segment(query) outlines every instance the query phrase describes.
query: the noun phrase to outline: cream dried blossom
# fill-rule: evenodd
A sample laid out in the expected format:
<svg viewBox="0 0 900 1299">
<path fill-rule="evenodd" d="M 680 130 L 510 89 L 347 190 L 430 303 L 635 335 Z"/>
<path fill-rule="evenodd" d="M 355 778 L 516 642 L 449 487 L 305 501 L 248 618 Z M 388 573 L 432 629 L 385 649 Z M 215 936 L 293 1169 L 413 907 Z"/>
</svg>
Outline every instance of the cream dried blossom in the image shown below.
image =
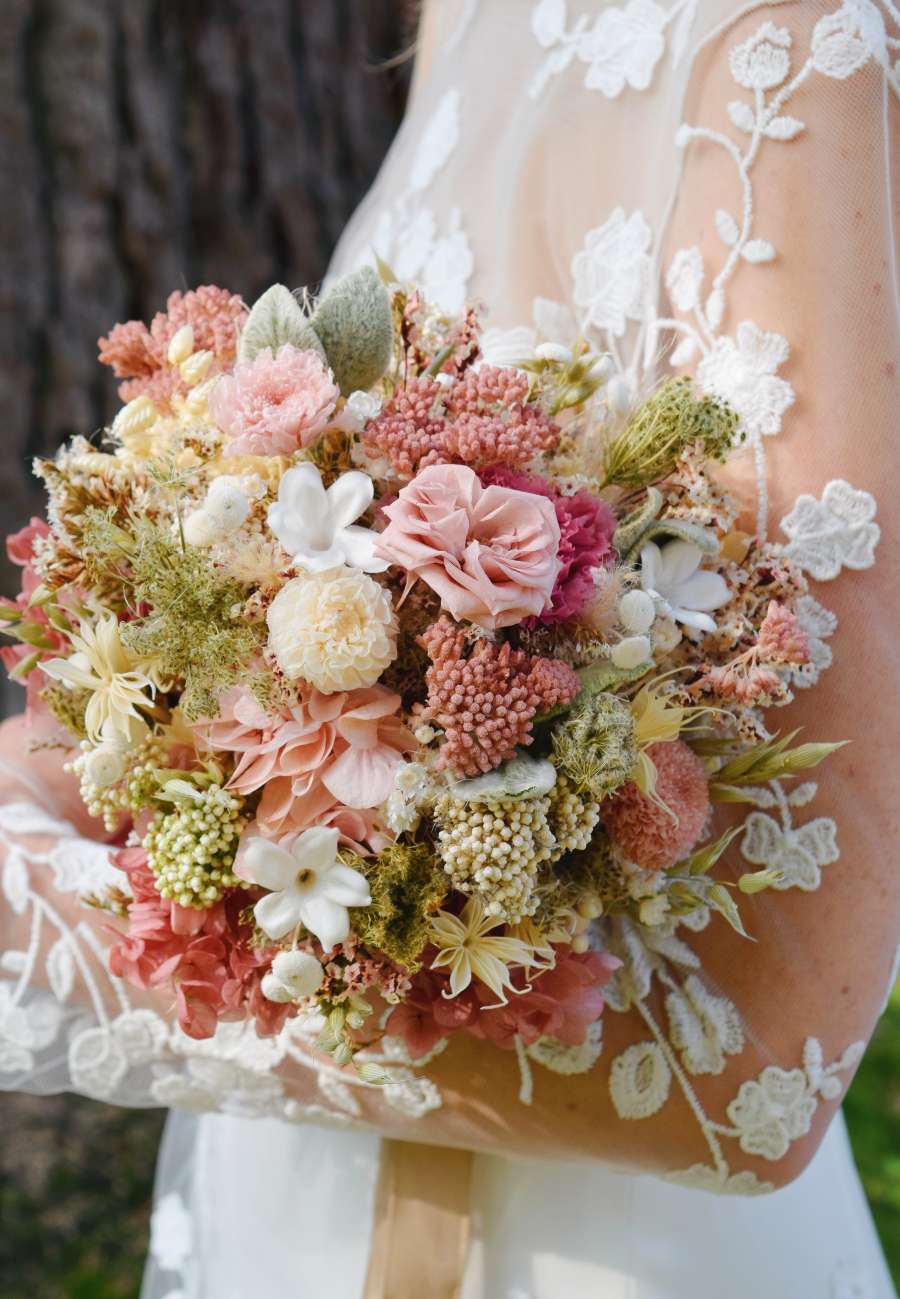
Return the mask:
<svg viewBox="0 0 900 1299">
<path fill-rule="evenodd" d="M 559 773 L 551 795 L 550 825 L 556 844 L 551 856 L 553 862 L 569 852 L 580 851 L 588 847 L 600 816 L 600 802 L 577 790 L 573 782 L 564 773 Z"/>
<path fill-rule="evenodd" d="M 85 728 L 88 738 L 96 744 L 111 743 L 133 748 L 147 733 L 147 724 L 138 709 L 151 707 L 147 692 L 155 689 L 156 683 L 146 664 L 131 654 L 121 642 L 117 619 L 111 614 L 100 617 L 93 625 L 82 621 L 78 632 L 69 635 L 74 652 L 68 657 L 50 659 L 40 665 L 47 675 L 73 689 L 88 690 L 90 695 L 85 713 Z"/>
<path fill-rule="evenodd" d="M 278 593 L 268 611 L 269 647 L 289 681 L 304 680 L 326 694 L 373 685 L 396 656 L 396 621 L 389 592 L 360 570 L 343 567 L 291 579 Z"/>
<path fill-rule="evenodd" d="M 487 915 L 480 899 L 470 898 L 458 917 L 441 909 L 430 922 L 430 937 L 438 951 L 432 962 L 432 968 L 450 968 L 450 996 L 457 996 L 469 987 L 473 977 L 478 979 L 493 991 L 502 1004 L 507 1001 L 507 990 L 514 990 L 510 966 L 527 967 L 534 964 L 534 950 L 519 939 L 491 933 L 498 925 L 496 917 Z"/>
</svg>

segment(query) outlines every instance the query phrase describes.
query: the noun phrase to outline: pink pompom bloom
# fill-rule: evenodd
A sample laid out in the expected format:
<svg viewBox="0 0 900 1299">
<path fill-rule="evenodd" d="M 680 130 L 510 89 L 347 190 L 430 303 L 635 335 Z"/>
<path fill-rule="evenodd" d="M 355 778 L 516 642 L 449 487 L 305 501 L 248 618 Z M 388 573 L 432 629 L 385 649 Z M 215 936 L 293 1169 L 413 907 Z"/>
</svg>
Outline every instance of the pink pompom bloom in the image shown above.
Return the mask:
<svg viewBox="0 0 900 1299">
<path fill-rule="evenodd" d="M 296 1005 L 271 1002 L 261 994 L 261 981 L 268 972 L 277 949 L 250 945 L 255 929 L 240 919 L 255 895 L 242 889 L 233 891 L 208 910 L 185 908 L 160 896 L 144 849 L 135 847 L 112 854 L 112 862 L 128 876 L 133 898 L 128 907 L 126 934 L 109 949 L 110 972 L 144 989 L 171 985 L 174 990 L 178 1023 L 184 1032 L 197 1040 L 212 1037 L 220 1020 L 254 1018 L 259 1035 L 271 1036 L 280 1030 L 286 1018 L 296 1013 Z"/>
<path fill-rule="evenodd" d="M 335 825 L 347 843 L 359 848 L 364 840 L 374 848 L 380 841 L 373 812 L 391 793 L 396 769 L 416 743 L 398 716 L 400 698 L 380 685 L 368 688 L 325 695 L 311 687 L 304 690 L 294 705 L 276 716 L 266 712 L 246 689 L 237 686 L 221 697 L 219 717 L 198 727 L 201 738 L 211 747 L 240 755 L 228 786 L 243 796 L 260 789 L 264 790 L 257 812 L 257 823 L 267 838 L 316 825 Z"/>
<path fill-rule="evenodd" d="M 710 808 L 707 774 L 701 759 L 682 741 L 676 740 L 652 743 L 645 751 L 658 771 L 654 799 L 645 793 L 633 782 L 629 781 L 610 799 L 603 804 L 602 815 L 605 827 L 614 843 L 631 862 L 651 870 L 665 870 L 686 857 L 695 846 L 704 827 Z"/>
<path fill-rule="evenodd" d="M 614 553 L 612 541 L 617 522 L 611 507 L 603 500 L 583 490 L 570 495 L 563 494 L 545 479 L 537 475 L 513 473 L 502 465 L 495 465 L 480 473 L 482 484 L 502 486 L 545 497 L 552 502 L 560 529 L 560 543 L 557 556 L 561 565 L 549 603 L 539 615 L 526 621 L 525 626 L 546 625 L 572 618 L 581 613 L 595 590 L 592 570 L 610 562 Z"/>
<path fill-rule="evenodd" d="M 329 371 L 315 352 L 284 344 L 274 355 L 271 349 L 263 349 L 249 362 L 238 364 L 231 374 L 223 375 L 214 386 L 208 401 L 210 415 L 228 438 L 227 455 L 291 455 L 300 448 L 308 446 L 325 426 L 334 409 L 339 393 Z"/>
<path fill-rule="evenodd" d="M 559 558 L 560 529 L 552 503 L 545 498 L 499 486 L 483 487 L 472 469 L 459 465 L 434 465 L 422 470 L 382 512 L 390 522 L 376 542 L 376 553 L 425 581 L 440 596 L 443 606 L 455 616 L 492 630 L 512 625 L 541 612 L 549 600 L 561 566 Z"/>
</svg>

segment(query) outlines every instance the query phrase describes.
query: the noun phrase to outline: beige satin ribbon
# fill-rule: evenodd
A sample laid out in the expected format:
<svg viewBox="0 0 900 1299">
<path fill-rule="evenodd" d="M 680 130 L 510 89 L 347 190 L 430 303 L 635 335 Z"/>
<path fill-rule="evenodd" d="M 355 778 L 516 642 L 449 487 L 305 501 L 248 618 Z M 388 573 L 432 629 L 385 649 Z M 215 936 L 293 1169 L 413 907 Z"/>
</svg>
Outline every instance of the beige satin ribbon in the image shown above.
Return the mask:
<svg viewBox="0 0 900 1299">
<path fill-rule="evenodd" d="M 469 1152 L 388 1140 L 383 1140 L 368 1271 L 362 1299 L 459 1299 L 470 1234 L 470 1187 L 473 1155 Z"/>
</svg>

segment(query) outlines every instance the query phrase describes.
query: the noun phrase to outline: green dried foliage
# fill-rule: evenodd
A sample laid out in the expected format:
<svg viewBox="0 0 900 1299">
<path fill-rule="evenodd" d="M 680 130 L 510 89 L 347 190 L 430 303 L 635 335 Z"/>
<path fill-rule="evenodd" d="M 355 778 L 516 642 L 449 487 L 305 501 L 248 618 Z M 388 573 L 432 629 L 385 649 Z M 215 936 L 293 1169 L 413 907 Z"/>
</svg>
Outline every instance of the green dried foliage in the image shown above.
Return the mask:
<svg viewBox="0 0 900 1299">
<path fill-rule="evenodd" d="M 59 682 L 51 681 L 39 692 L 39 696 L 55 719 L 73 735 L 82 739 L 86 737 L 85 720 L 85 711 L 91 695 L 90 691 L 70 688 Z"/>
<path fill-rule="evenodd" d="M 800 732 L 796 730 L 782 737 L 761 743 L 730 759 L 716 773 L 710 785 L 710 796 L 714 802 L 754 802 L 752 792 L 741 788 L 789 778 L 816 766 L 848 742 L 824 743 L 805 743 L 790 749 L 791 742 Z"/>
<path fill-rule="evenodd" d="M 200 549 L 182 545 L 160 526 L 145 519 L 132 520 L 130 532 L 119 527 L 96 511 L 89 524 L 97 562 L 127 563 L 134 608 L 149 606 L 149 612 L 121 626 L 121 639 L 137 656 L 156 659 L 162 677 L 183 680 L 182 710 L 187 721 L 218 714 L 217 695 L 245 677 L 250 662 L 261 643 L 262 629 L 247 624 L 240 616 L 244 595 L 238 582 L 220 576 Z"/>
<path fill-rule="evenodd" d="M 333 284 L 320 299 L 310 322 L 324 349 L 336 382 L 344 396 L 355 390 L 367 390 L 383 375 L 390 363 L 393 345 L 393 327 L 390 295 L 373 268 L 363 267 L 344 276 Z"/>
<path fill-rule="evenodd" d="M 367 877 L 372 898 L 370 907 L 351 909 L 351 927 L 365 947 L 383 952 L 388 958 L 412 972 L 419 968 L 419 957 L 428 940 L 429 917 L 437 910 L 446 895 L 448 887 L 447 877 L 429 849 L 425 845 L 396 843 L 387 847 L 375 858 L 363 859 L 353 855 L 347 855 L 347 863 Z"/>
<path fill-rule="evenodd" d="M 564 721 L 554 731 L 552 742 L 555 764 L 570 778 L 577 789 L 600 801 L 609 796 L 629 778 L 637 760 L 637 753 L 632 715 L 628 704 L 614 695 L 603 692 L 581 692 Z"/>
<path fill-rule="evenodd" d="M 691 378 L 685 376 L 669 380 L 647 399 L 630 418 L 622 431 L 608 443 L 604 453 L 604 485 L 638 488 L 665 478 L 688 447 L 699 442 L 707 459 L 724 461 L 733 445 L 743 439 L 739 426 L 739 416 L 728 404 L 710 395 L 696 396 Z"/>
</svg>

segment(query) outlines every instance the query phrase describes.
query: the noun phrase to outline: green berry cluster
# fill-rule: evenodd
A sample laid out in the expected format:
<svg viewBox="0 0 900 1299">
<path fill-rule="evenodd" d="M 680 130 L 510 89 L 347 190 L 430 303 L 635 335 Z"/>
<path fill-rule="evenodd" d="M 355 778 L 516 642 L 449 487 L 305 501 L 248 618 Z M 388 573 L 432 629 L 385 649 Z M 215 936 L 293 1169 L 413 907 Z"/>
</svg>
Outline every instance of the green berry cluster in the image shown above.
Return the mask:
<svg viewBox="0 0 900 1299">
<path fill-rule="evenodd" d="M 240 836 L 247 819 L 242 813 L 243 800 L 214 782 L 191 799 L 179 800 L 172 811 L 158 814 L 151 823 L 144 841 L 148 856 L 148 866 L 156 877 L 156 886 L 161 894 L 182 906 L 203 909 L 213 906 L 227 890 L 247 886 L 234 873 L 232 869 Z"/>
</svg>

